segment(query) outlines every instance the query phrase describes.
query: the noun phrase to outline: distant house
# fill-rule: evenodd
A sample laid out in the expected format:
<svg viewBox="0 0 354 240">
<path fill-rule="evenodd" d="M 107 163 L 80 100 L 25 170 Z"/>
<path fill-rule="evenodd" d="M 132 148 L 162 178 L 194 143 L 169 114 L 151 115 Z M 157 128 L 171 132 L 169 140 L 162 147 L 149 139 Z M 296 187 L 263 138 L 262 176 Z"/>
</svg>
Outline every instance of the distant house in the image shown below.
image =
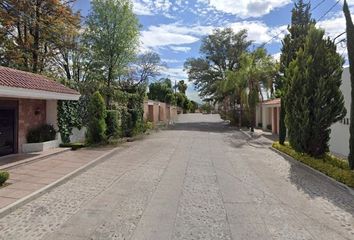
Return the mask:
<svg viewBox="0 0 354 240">
<path fill-rule="evenodd" d="M 281 101 L 278 97 L 277 99 L 273 99 L 264 101 L 262 103 L 258 104 L 256 111 L 256 122 L 260 128 L 261 127 L 264 130 L 268 130 L 275 134 L 279 134 L 279 119 L 280 113 Z"/>
<path fill-rule="evenodd" d="M 342 76 L 342 83 L 341 90 L 344 96 L 345 102 L 345 106 L 347 110 L 347 115 L 342 121 L 332 125 L 331 129 L 330 142 L 329 141 L 330 147 L 330 151 L 337 154 L 347 157 L 349 154 L 349 139 L 350 135 L 349 133 L 350 117 L 351 95 L 351 88 L 349 68 L 348 67 L 344 69 Z"/>
<path fill-rule="evenodd" d="M 78 100 L 80 96 L 78 92 L 52 80 L 43 76 L 13 69 L 4 67 L 0 67 L 0 156 L 2 156 L 14 153 L 19 153 L 23 152 L 22 146 L 26 143 L 26 137 L 29 130 L 44 124 L 52 124 L 57 130 L 57 100 Z"/>
</svg>

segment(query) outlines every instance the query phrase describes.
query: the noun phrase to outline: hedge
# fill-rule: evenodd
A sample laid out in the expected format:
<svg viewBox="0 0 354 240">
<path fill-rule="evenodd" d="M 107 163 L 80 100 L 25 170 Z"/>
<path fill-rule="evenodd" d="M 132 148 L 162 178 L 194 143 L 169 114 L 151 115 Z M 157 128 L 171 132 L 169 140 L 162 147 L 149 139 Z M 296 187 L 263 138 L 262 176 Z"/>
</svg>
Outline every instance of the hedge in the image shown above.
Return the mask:
<svg viewBox="0 0 354 240">
<path fill-rule="evenodd" d="M 304 153 L 300 153 L 291 148 L 291 146 L 287 143 L 284 145 L 279 144 L 279 142 L 274 142 L 272 147 L 282 152 L 303 163 L 315 169 L 336 180 L 340 182 L 345 184 L 350 187 L 354 187 L 354 171 L 351 171 L 347 162 L 328 153 L 326 153 L 323 157 L 319 158 L 315 158 L 308 155 Z"/>
</svg>

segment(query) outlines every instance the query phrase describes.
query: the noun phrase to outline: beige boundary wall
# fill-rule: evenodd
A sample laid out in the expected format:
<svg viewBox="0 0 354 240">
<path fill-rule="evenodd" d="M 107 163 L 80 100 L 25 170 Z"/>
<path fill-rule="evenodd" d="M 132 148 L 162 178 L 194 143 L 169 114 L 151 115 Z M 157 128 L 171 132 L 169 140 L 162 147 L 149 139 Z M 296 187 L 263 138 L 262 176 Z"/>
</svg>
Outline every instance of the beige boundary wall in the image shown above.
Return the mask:
<svg viewBox="0 0 354 240">
<path fill-rule="evenodd" d="M 159 123 L 171 124 L 174 123 L 177 117 L 177 108 L 176 106 L 172 106 L 168 104 L 160 102 L 149 100 L 144 102 L 144 120 L 151 122 L 155 125 Z"/>
</svg>

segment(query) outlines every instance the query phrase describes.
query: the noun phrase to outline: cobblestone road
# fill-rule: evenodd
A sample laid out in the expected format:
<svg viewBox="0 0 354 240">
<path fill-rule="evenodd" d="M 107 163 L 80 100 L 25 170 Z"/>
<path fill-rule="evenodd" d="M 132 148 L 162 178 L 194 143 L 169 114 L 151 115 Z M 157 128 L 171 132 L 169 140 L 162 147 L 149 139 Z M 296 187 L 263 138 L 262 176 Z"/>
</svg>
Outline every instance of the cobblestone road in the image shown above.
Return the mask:
<svg viewBox="0 0 354 240">
<path fill-rule="evenodd" d="M 242 133 L 228 127 L 215 115 L 184 115 L 173 129 L 159 132 L 143 140 L 125 145 L 119 153 L 51 191 L 0 219 L 0 239 L 9 240 L 25 240 L 46 239 L 50 240 L 117 239 L 149 239 L 154 240 L 213 239 L 310 239 L 329 240 L 354 239 L 354 197 L 338 185 L 295 162 L 290 162 L 268 148 L 272 142 L 264 137 L 250 140 Z"/>
</svg>

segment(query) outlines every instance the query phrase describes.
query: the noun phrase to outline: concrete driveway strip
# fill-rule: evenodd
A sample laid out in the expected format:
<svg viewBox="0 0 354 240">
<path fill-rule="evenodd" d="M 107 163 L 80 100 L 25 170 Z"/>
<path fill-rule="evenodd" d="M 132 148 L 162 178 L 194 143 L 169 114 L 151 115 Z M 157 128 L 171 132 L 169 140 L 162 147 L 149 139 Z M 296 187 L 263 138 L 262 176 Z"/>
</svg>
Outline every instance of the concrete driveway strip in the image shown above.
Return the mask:
<svg viewBox="0 0 354 240">
<path fill-rule="evenodd" d="M 229 127 L 216 115 L 187 114 L 179 117 L 179 123 L 171 129 L 154 134 L 144 140 L 130 143 L 126 149 L 37 199 L 23 206 L 0 220 L 0 239 L 12 240 L 37 239 L 64 240 L 105 239 L 163 240 L 226 239 L 264 240 L 271 239 L 327 239 L 331 240 L 354 239 L 354 197 L 339 185 L 293 161 L 289 161 L 270 149 L 271 141 L 264 137 L 249 140 L 243 133 Z"/>
</svg>

